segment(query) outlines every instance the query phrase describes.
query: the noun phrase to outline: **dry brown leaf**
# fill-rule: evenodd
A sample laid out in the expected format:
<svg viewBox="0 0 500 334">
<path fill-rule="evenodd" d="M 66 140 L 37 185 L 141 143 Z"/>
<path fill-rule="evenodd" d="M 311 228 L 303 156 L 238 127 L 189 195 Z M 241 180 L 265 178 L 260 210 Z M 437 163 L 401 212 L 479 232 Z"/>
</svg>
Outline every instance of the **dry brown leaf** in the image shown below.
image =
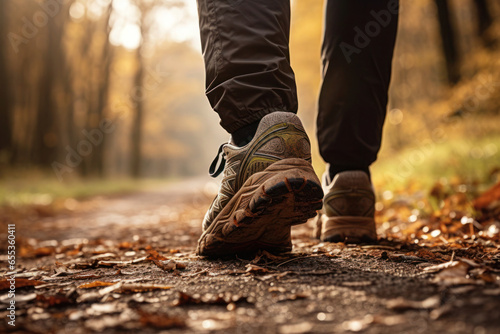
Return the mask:
<svg viewBox="0 0 500 334">
<path fill-rule="evenodd" d="M 424 300 L 420 301 L 409 300 L 402 297 L 396 298 L 397 299 L 388 300 L 386 306 L 390 309 L 398 311 L 402 311 L 410 309 L 434 309 L 440 306 L 441 302 L 439 296 L 432 296 Z"/>
<path fill-rule="evenodd" d="M 184 319 L 176 316 L 171 316 L 163 314 L 153 314 L 139 311 L 140 317 L 139 322 L 144 326 L 156 328 L 161 329 L 182 328 L 186 328 L 186 323 Z"/>
<path fill-rule="evenodd" d="M 257 264 L 262 261 L 268 262 L 272 262 L 281 261 L 289 258 L 272 254 L 265 250 L 261 250 L 250 263 L 253 264 Z"/>
<path fill-rule="evenodd" d="M 269 272 L 269 270 L 265 268 L 252 264 L 247 264 L 246 267 L 246 272 L 256 274 L 260 274 Z"/>
<path fill-rule="evenodd" d="M 73 249 L 66 252 L 67 257 L 68 256 L 74 256 L 78 255 L 81 251 L 80 249 Z"/>
<path fill-rule="evenodd" d="M 119 266 L 124 265 L 135 264 L 146 261 L 147 259 L 147 257 L 142 257 L 131 260 L 123 261 L 116 261 L 108 260 L 110 261 L 104 260 L 96 262 L 97 265 L 102 266 L 111 267 L 117 265 Z"/>
<path fill-rule="evenodd" d="M 310 333 L 314 325 L 310 322 L 299 322 L 301 323 L 289 324 L 281 325 L 279 328 L 279 333 L 284 334 L 293 334 Z"/>
<path fill-rule="evenodd" d="M 40 257 L 47 256 L 51 255 L 55 253 L 55 248 L 53 247 L 42 247 L 35 249 L 34 254 L 36 257 Z"/>
<path fill-rule="evenodd" d="M 77 275 L 70 276 L 70 278 L 78 280 L 82 280 L 95 278 L 99 278 L 101 277 L 100 275 L 90 274 L 75 274 Z"/>
<path fill-rule="evenodd" d="M 31 280 L 23 278 L 16 278 L 15 281 L 15 286 L 16 288 L 31 287 L 39 285 L 46 284 L 46 282 L 34 280 Z M 4 280 L 0 280 L 0 291 L 5 290 L 9 290 L 12 282 L 6 279 L 2 279 Z"/>
<path fill-rule="evenodd" d="M 480 196 L 476 199 L 475 200 L 473 204 L 475 208 L 479 210 L 483 209 L 487 209 L 491 206 L 500 205 L 500 180 L 499 182 L 486 191 Z"/>
<path fill-rule="evenodd" d="M 235 303 L 248 300 L 244 297 L 237 295 L 225 296 L 221 294 L 216 295 L 212 295 L 208 294 L 202 297 L 194 297 L 187 294 L 183 292 L 179 291 L 179 295 L 177 300 L 173 304 L 173 306 L 194 305 L 202 304 L 211 305 L 227 305 L 231 303 Z"/>
<path fill-rule="evenodd" d="M 159 254 L 156 250 L 152 249 L 151 249 L 147 251 L 149 255 L 147 258 L 149 260 L 153 260 L 164 261 L 169 259 Z"/>
<path fill-rule="evenodd" d="M 289 271 L 285 271 L 287 272 L 282 272 L 278 273 L 270 274 L 262 276 L 257 276 L 256 279 L 258 279 L 262 281 L 264 281 L 275 278 L 279 280 L 280 279 L 287 275 L 293 273 Z"/>
<path fill-rule="evenodd" d="M 36 300 L 36 301 L 40 303 L 45 307 L 49 307 L 65 305 L 71 304 L 74 302 L 68 298 L 64 295 L 50 295 L 52 296 L 37 295 Z"/>
<path fill-rule="evenodd" d="M 129 249 L 133 247 L 133 245 L 129 242 L 120 242 L 122 243 L 118 244 L 118 248 L 121 250 L 125 249 Z"/>
<path fill-rule="evenodd" d="M 453 264 L 446 267 L 438 273 L 432 281 L 434 283 L 442 284 L 450 286 L 450 285 L 471 284 L 476 284 L 480 282 L 467 277 L 468 272 L 470 268 L 470 266 L 464 262 L 458 261 L 453 261 Z"/>
<path fill-rule="evenodd" d="M 124 283 L 118 291 L 121 292 L 140 292 L 158 290 L 168 290 L 172 288 L 171 286 L 164 285 L 160 284 L 138 283 Z"/>
<path fill-rule="evenodd" d="M 165 271 L 173 271 L 179 269 L 185 269 L 186 265 L 183 263 L 174 261 L 174 260 L 163 261 L 154 259 L 150 259 L 154 264 L 160 268 Z"/>
<path fill-rule="evenodd" d="M 110 286 L 115 284 L 117 283 L 98 281 L 93 281 L 95 282 L 86 283 L 79 286 L 76 288 L 83 289 L 88 289 L 97 287 Z"/>
</svg>

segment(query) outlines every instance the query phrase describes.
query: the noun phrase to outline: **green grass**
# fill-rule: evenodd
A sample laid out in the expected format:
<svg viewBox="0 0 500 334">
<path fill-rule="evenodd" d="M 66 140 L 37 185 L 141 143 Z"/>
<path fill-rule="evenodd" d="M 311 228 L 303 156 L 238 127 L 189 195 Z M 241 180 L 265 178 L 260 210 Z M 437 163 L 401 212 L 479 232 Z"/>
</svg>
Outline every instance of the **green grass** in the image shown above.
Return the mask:
<svg viewBox="0 0 500 334">
<path fill-rule="evenodd" d="M 137 180 L 122 178 L 124 179 L 89 179 L 73 178 L 63 182 L 59 182 L 56 177 L 48 173 L 39 171 L 29 170 L 30 171 L 10 172 L 0 180 L 0 205 L 19 206 L 38 204 L 43 205 L 48 205 L 55 201 L 68 198 L 81 199 L 99 195 L 113 195 L 145 190 L 159 187 L 172 181 L 165 179 L 153 179 Z"/>
<path fill-rule="evenodd" d="M 482 138 L 472 138 L 450 139 L 440 142 L 423 142 L 393 153 L 387 148 L 382 149 L 379 160 L 372 166 L 372 173 L 375 186 L 380 190 L 403 190 L 411 186 L 418 189 L 429 190 L 435 182 L 443 178 L 463 182 L 478 181 L 484 184 L 493 182 L 488 176 L 494 168 L 500 168 L 500 134 L 488 135 Z M 68 198 L 81 199 L 94 196 L 120 194 L 156 188 L 173 181 L 168 179 L 150 179 L 142 180 L 120 179 L 83 179 L 75 177 L 59 182 L 53 174 L 47 172 L 28 170 L 30 171 L 11 171 L 4 174 L 0 181 L 0 205 L 19 206 L 36 204 L 47 205 L 58 200 Z M 318 153 L 313 156 L 313 162 L 316 172 L 321 175 L 324 170 L 325 166 Z M 313 152 L 318 152 L 314 146 Z"/>
<path fill-rule="evenodd" d="M 442 178 L 463 182 L 478 181 L 485 184 L 493 182 L 489 177 L 493 168 L 500 168 L 500 134 L 494 134 L 490 133 L 481 138 L 475 137 L 465 138 L 452 138 L 438 142 L 427 140 L 417 143 L 398 151 L 392 151 L 386 146 L 382 148 L 378 159 L 371 167 L 373 181 L 377 189 L 392 190 L 401 190 L 410 186 L 417 187 L 427 190 Z M 317 144 L 313 141 L 313 165 L 319 176 L 325 171 L 325 165 L 318 152 Z M 465 131 L 461 133 L 469 133 Z"/>
<path fill-rule="evenodd" d="M 411 184 L 416 184 L 424 189 L 428 189 L 441 178 L 453 179 L 463 182 L 469 182 L 478 181 L 482 183 L 491 183 L 490 174 L 494 168 L 500 168 L 500 135 L 494 135 L 483 138 L 469 138 L 451 139 L 438 143 L 430 141 L 421 143 L 392 154 L 382 152 L 381 157 L 372 167 L 372 172 L 375 185 L 390 190 L 401 189 Z"/>
</svg>

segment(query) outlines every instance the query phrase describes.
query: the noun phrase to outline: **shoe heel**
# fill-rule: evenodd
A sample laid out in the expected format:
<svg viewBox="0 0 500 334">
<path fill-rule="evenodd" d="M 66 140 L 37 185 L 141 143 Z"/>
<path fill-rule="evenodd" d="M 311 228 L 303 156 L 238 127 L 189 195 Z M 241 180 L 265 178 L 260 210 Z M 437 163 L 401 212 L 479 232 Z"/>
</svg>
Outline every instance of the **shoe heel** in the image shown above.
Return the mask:
<svg viewBox="0 0 500 334">
<path fill-rule="evenodd" d="M 326 217 L 326 214 L 321 216 L 323 227 L 321 237 L 321 241 L 332 242 L 366 243 L 374 242 L 377 240 L 376 227 L 374 219 L 369 217 L 344 216 L 334 217 Z"/>
</svg>

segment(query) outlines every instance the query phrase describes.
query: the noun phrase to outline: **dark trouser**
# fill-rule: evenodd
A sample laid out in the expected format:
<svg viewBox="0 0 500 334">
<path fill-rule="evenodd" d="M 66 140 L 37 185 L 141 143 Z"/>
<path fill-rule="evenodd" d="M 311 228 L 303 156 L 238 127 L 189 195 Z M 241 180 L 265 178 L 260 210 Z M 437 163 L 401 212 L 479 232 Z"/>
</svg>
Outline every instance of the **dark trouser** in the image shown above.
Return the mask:
<svg viewBox="0 0 500 334">
<path fill-rule="evenodd" d="M 322 49 L 323 79 L 319 101 L 317 132 L 321 156 L 330 165 L 348 169 L 367 168 L 376 158 L 380 145 L 387 104 L 387 95 L 390 79 L 392 58 L 397 28 L 399 0 L 327 0 L 325 29 Z M 206 94 L 212 106 L 221 118 L 221 125 L 230 133 L 256 121 L 274 110 L 296 112 L 298 107 L 295 81 L 289 58 L 290 0 L 198 0 L 202 47 L 206 69 Z"/>
</svg>

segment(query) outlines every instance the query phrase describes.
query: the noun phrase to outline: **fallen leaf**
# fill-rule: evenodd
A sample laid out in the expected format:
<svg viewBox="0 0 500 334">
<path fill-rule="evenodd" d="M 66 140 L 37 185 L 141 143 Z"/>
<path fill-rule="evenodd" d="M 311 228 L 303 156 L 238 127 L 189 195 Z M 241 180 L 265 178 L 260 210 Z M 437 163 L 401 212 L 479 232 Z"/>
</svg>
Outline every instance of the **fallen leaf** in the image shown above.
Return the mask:
<svg viewBox="0 0 500 334">
<path fill-rule="evenodd" d="M 433 309 L 439 307 L 441 302 L 439 296 L 432 296 L 428 298 L 421 301 L 417 301 L 405 299 L 406 298 L 401 297 L 394 299 L 388 300 L 386 306 L 390 309 L 398 311 L 402 311 L 410 309 Z"/>
<path fill-rule="evenodd" d="M 81 303 L 82 302 L 95 301 L 110 293 L 120 289 L 123 285 L 123 281 L 115 284 L 106 287 L 97 291 L 93 291 L 85 294 L 80 295 L 77 299 L 77 302 Z"/>
<path fill-rule="evenodd" d="M 179 269 L 185 269 L 186 267 L 187 266 L 183 263 L 174 261 L 174 260 L 163 261 L 159 260 L 151 259 L 151 260 L 154 264 L 160 268 L 165 271 L 173 271 Z"/>
<path fill-rule="evenodd" d="M 85 311 L 86 315 L 93 317 L 100 316 L 104 314 L 118 313 L 124 311 L 127 307 L 127 305 L 123 303 L 111 302 L 113 303 L 94 303 L 89 306 Z"/>
<path fill-rule="evenodd" d="M 480 196 L 474 200 L 473 204 L 475 208 L 479 210 L 483 209 L 487 209 L 491 206 L 496 206 L 500 205 L 500 180 L 499 182 L 490 188 L 486 191 Z"/>
<path fill-rule="evenodd" d="M 42 295 L 37 295 L 36 297 L 36 301 L 42 304 L 44 308 L 64 305 L 73 304 L 73 301 L 68 298 L 64 295 L 60 295 L 59 294 L 55 295 L 46 296 Z"/>
<path fill-rule="evenodd" d="M 256 276 L 256 279 L 263 281 L 269 280 L 274 278 L 278 280 L 293 272 L 287 271 L 285 272 L 275 273 L 262 276 Z"/>
<path fill-rule="evenodd" d="M 80 285 L 76 288 L 83 289 L 88 289 L 97 287 L 110 286 L 116 284 L 116 283 L 109 282 L 95 281 L 93 282 L 92 282 Z"/>
<path fill-rule="evenodd" d="M 136 326 L 132 325 L 138 320 L 138 316 L 136 312 L 128 308 L 116 316 L 104 316 L 96 318 L 92 318 L 84 322 L 86 327 L 96 332 L 101 332 L 107 328 L 113 327 L 115 330 L 119 328 L 126 328 L 130 325 L 134 327 Z"/>
<path fill-rule="evenodd" d="M 266 263 L 273 262 L 281 261 L 289 258 L 285 257 L 276 255 L 270 253 L 265 250 L 263 250 L 258 252 L 254 259 L 249 263 L 253 264 L 257 264 L 262 261 Z"/>
<path fill-rule="evenodd" d="M 140 292 L 158 290 L 168 290 L 172 288 L 171 286 L 159 284 L 139 283 L 126 283 L 122 285 L 122 287 L 117 291 L 122 292 Z"/>
<path fill-rule="evenodd" d="M 40 277 L 43 275 L 48 274 L 48 272 L 46 271 L 35 271 L 31 272 L 28 272 L 18 273 L 14 275 L 17 278 L 15 279 L 22 278 Z"/>
<path fill-rule="evenodd" d="M 269 270 L 265 268 L 252 264 L 247 264 L 246 267 L 246 272 L 256 274 L 260 274 L 269 272 Z"/>
<path fill-rule="evenodd" d="M 184 328 L 186 327 L 186 323 L 184 319 L 177 316 L 171 316 L 163 314 L 153 314 L 139 311 L 140 317 L 139 322 L 144 326 L 151 327 L 159 329 Z"/>
<path fill-rule="evenodd" d="M 55 253 L 55 248 L 53 247 L 42 247 L 35 249 L 34 254 L 36 257 L 40 257 L 47 256 L 51 255 Z"/>
<path fill-rule="evenodd" d="M 346 282 L 342 282 L 342 286 L 351 287 L 363 287 L 372 285 L 374 283 L 371 281 L 344 281 Z"/>
<path fill-rule="evenodd" d="M 70 278 L 78 280 L 82 280 L 94 278 L 100 278 L 101 276 L 93 274 L 75 274 L 77 275 L 70 276 Z"/>
<path fill-rule="evenodd" d="M 34 280 L 31 280 L 23 278 L 16 278 L 15 281 L 15 288 L 31 287 L 39 285 L 46 284 L 46 282 Z M 2 279 L 4 280 L 0 280 L 0 291 L 5 290 L 9 290 L 11 286 L 11 281 L 10 281 L 6 279 Z"/>
<path fill-rule="evenodd" d="M 373 318 L 373 324 L 381 324 L 387 326 L 392 326 L 402 324 L 407 322 L 407 318 L 405 316 L 401 315 L 375 315 Z"/>
<path fill-rule="evenodd" d="M 214 295 L 208 294 L 202 297 L 194 297 L 187 294 L 183 292 L 179 291 L 178 300 L 174 301 L 173 306 L 194 305 L 202 304 L 211 305 L 227 305 L 231 303 L 235 303 L 248 300 L 246 298 L 239 295 L 231 295 L 225 296 L 222 294 Z"/>
<path fill-rule="evenodd" d="M 129 249 L 133 247 L 133 245 L 129 242 L 120 242 L 122 243 L 118 244 L 118 248 L 121 250 L 125 249 Z"/>
<path fill-rule="evenodd" d="M 29 293 L 31 294 L 24 295 L 16 294 L 15 297 L 15 302 L 17 303 L 21 303 L 31 301 L 35 299 L 36 299 L 37 295 L 36 293 Z M 11 299 L 10 297 L 9 299 L 9 295 L 8 293 L 0 297 L 0 302 L 9 303 Z"/>
<path fill-rule="evenodd" d="M 470 284 L 478 284 L 483 281 L 477 281 L 468 277 L 468 272 L 470 267 L 467 263 L 459 261 L 453 261 L 453 263 L 443 269 L 436 275 L 432 281 L 433 283 L 442 284 L 449 286 L 453 285 Z"/>
<path fill-rule="evenodd" d="M 279 327 L 279 333 L 286 334 L 295 334 L 308 333 L 312 330 L 313 326 L 313 324 L 309 322 L 299 322 L 301 323 L 283 325 Z"/>
<path fill-rule="evenodd" d="M 109 253 L 98 254 L 91 257 L 90 256 L 90 260 L 95 260 L 108 259 L 117 257 L 117 254 L 108 252 Z"/>
<path fill-rule="evenodd" d="M 147 260 L 147 257 L 140 257 L 142 258 L 137 258 L 132 260 L 122 261 L 110 261 L 102 260 L 97 262 L 97 265 L 110 267 L 113 266 L 118 265 L 118 266 L 122 265 L 126 265 L 135 264 L 143 262 Z"/>
<path fill-rule="evenodd" d="M 299 292 L 297 293 L 292 293 L 281 295 L 277 297 L 277 301 L 280 302 L 288 301 L 292 300 L 304 299 L 308 298 L 312 295 L 311 294 L 310 292 Z"/>
<path fill-rule="evenodd" d="M 167 260 L 169 259 L 159 254 L 156 250 L 152 249 L 151 249 L 147 251 L 149 255 L 147 258 L 149 260 L 155 260 L 162 261 Z"/>
<path fill-rule="evenodd" d="M 454 305 L 450 304 L 446 304 L 444 305 L 431 311 L 429 315 L 432 320 L 436 320 L 440 318 L 444 315 L 449 313 L 453 311 L 454 307 Z"/>
</svg>

